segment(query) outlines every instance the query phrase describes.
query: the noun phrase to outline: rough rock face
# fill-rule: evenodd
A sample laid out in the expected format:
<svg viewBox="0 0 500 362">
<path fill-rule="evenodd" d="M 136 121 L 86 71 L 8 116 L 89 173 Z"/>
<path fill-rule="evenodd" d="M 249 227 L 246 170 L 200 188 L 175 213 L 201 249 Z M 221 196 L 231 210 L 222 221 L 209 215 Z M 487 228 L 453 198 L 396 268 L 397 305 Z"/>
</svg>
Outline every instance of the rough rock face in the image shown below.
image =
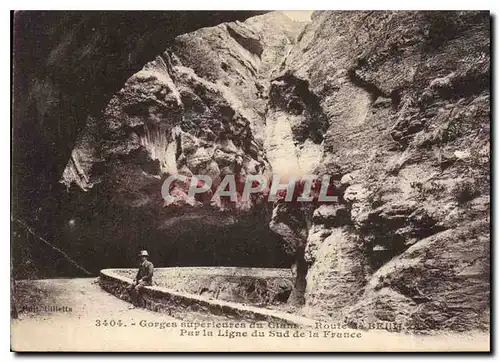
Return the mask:
<svg viewBox="0 0 500 362">
<path fill-rule="evenodd" d="M 280 13 L 270 13 L 243 23 L 229 23 L 179 36 L 169 48 L 128 80 L 122 89 L 113 96 L 100 120 L 90 119 L 72 154 L 61 180 L 68 188 L 69 212 L 67 217 L 77 219 L 76 226 L 65 237 L 88 239 L 92 229 L 88 227 L 89 206 L 96 198 L 107 200 L 92 209 L 99 209 L 100 233 L 108 236 L 108 248 L 123 248 L 125 231 L 129 250 L 123 255 L 130 258 L 142 244 L 156 251 L 159 265 L 178 265 L 193 264 L 210 265 L 285 266 L 289 260 L 279 242 L 280 238 L 268 228 L 271 206 L 258 196 L 247 202 L 214 195 L 225 175 L 235 175 L 239 192 L 247 175 L 263 175 L 269 178 L 272 169 L 264 151 L 262 137 L 267 101 L 262 92 L 268 85 L 272 66 L 283 58 L 303 24 L 294 22 Z M 213 181 L 211 190 L 202 195 L 187 197 L 189 181 L 175 181 L 167 191 L 161 187 L 168 175 L 208 175 Z M 134 230 L 131 234 L 114 217 L 129 220 Z M 175 201 L 165 196 L 166 191 L 182 199 Z M 226 255 L 220 250 L 226 243 L 229 248 Z"/>
<path fill-rule="evenodd" d="M 302 306 L 301 314 L 324 320 L 346 320 L 351 324 L 374 322 L 400 322 L 404 330 L 464 330 L 488 328 L 489 313 L 490 103 L 490 20 L 488 12 L 437 12 L 315 11 L 309 24 L 296 23 L 276 12 L 179 36 L 151 62 L 127 80 L 106 105 L 104 114 L 91 115 L 70 156 L 61 181 L 68 189 L 61 200 L 63 226 L 62 243 L 78 251 L 107 256 L 123 249 L 123 261 L 130 260 L 142 241 L 162 265 L 292 266 L 296 281 L 288 302 Z M 285 202 L 281 199 L 271 205 L 258 196 L 249 203 L 206 197 L 186 198 L 186 183 L 176 182 L 170 191 L 184 197 L 181 202 L 170 202 L 161 195 L 161 184 L 170 173 L 190 176 L 197 173 L 208 174 L 218 182 L 227 174 L 237 174 L 238 183 L 250 174 L 302 177 L 309 174 L 332 176 L 329 189 L 339 202 Z"/>
<path fill-rule="evenodd" d="M 489 104 L 489 15 L 485 12 L 314 12 L 312 24 L 308 25 L 285 61 L 284 72 L 289 79 L 296 78 L 308 83 L 310 91 L 319 98 L 319 105 L 328 123 L 315 173 L 328 173 L 338 179 L 343 196 L 338 207 L 316 209 L 305 239 L 305 229 L 291 226 L 291 230 L 300 233 L 308 266 L 304 312 L 319 317 L 347 318 L 351 322 L 401 322 L 406 330 L 443 329 L 458 330 L 487 328 L 489 312 L 489 135 L 490 129 Z M 303 140 L 292 133 L 292 138 L 299 148 Z M 296 112 L 294 105 L 288 104 L 288 113 Z M 288 238 L 291 244 L 297 244 L 296 238 Z"/>
<path fill-rule="evenodd" d="M 18 11 L 14 17 L 14 95 L 16 105 L 14 115 L 14 136 L 16 140 L 14 156 L 14 165 L 17 171 L 14 185 L 20 194 L 32 188 L 36 179 L 38 188 L 51 181 L 59 179 L 79 133 L 85 125 L 88 116 L 97 116 L 113 94 L 123 85 L 124 81 L 165 49 L 176 36 L 207 26 L 212 26 L 227 21 L 243 20 L 260 12 L 194 12 L 190 11 L 172 12 L 142 12 L 140 18 L 132 12 L 122 11 L 99 12 L 85 11 Z"/>
<path fill-rule="evenodd" d="M 13 213 L 15 217 L 23 219 L 44 237 L 52 241 L 61 239 L 61 223 L 67 223 L 66 215 L 60 215 L 68 206 L 62 187 L 57 184 L 70 158 L 72 150 L 86 123 L 101 121 L 101 113 L 113 94 L 121 88 L 126 80 L 159 54 L 179 35 L 207 26 L 213 26 L 226 21 L 243 20 L 262 12 L 215 11 L 205 12 L 182 11 L 178 12 L 146 11 L 139 16 L 134 12 L 122 11 L 97 12 L 89 11 L 19 11 L 14 14 L 13 25 L 13 130 L 12 185 Z M 55 269 L 62 271 L 57 264 L 68 265 L 57 253 L 49 257 L 53 252 L 35 237 L 26 237 L 24 229 L 15 224 L 14 244 L 18 246 L 14 251 L 16 265 L 28 258 L 36 260 L 36 264 L 48 267 L 41 274 L 46 275 Z M 25 250 L 34 247 L 33 255 L 26 255 Z"/>
</svg>

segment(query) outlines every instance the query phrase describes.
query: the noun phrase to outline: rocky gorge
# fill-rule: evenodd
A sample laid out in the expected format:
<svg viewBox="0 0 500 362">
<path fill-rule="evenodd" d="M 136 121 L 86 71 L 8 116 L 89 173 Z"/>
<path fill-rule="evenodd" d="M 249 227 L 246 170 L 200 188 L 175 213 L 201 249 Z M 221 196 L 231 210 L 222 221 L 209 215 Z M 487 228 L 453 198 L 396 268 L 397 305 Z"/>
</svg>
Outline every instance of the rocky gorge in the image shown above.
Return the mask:
<svg viewBox="0 0 500 362">
<path fill-rule="evenodd" d="M 19 176 L 30 158 L 43 165 L 37 174 L 14 189 L 44 194 L 37 197 L 18 191 L 18 212 L 58 241 L 57 245 L 91 272 L 131 263 L 138 249 L 147 248 L 158 266 L 225 266 L 291 268 L 296 282 L 287 302 L 292 312 L 320 320 L 345 320 L 351 325 L 381 322 L 401 324 L 406 331 L 489 329 L 490 253 L 490 21 L 489 12 L 375 11 L 314 11 L 309 21 L 295 21 L 280 11 L 261 15 L 227 12 L 193 28 L 178 26 L 178 33 L 147 51 L 148 56 L 135 59 L 134 46 L 147 47 L 149 37 L 138 37 L 136 27 L 125 35 L 130 52 L 118 49 L 119 56 L 102 47 L 118 37 L 94 26 L 90 45 L 73 44 L 72 33 L 49 47 L 47 66 L 71 84 L 59 89 L 52 77 L 26 84 L 30 96 L 25 101 L 44 114 L 36 129 L 39 134 L 14 148 L 15 171 Z M 248 203 L 223 197 L 214 200 L 211 193 L 187 199 L 187 183 L 175 182 L 169 191 L 185 198 L 169 203 L 161 194 L 163 182 L 171 174 L 211 176 L 215 188 L 228 173 L 243 181 L 247 175 L 291 177 L 330 175 L 330 193 L 338 197 L 338 202 L 269 201 L 257 194 Z M 15 270 L 40 274 L 67 271 L 63 260 L 49 266 L 22 230 L 15 230 Z M 115 85 L 99 88 L 80 81 L 80 90 L 71 80 L 82 75 L 77 56 L 96 69 L 104 61 L 111 70 L 98 75 Z M 118 77 L 111 61 L 91 58 L 100 52 L 135 65 Z M 68 107 L 83 107 L 77 121 L 65 113 Z M 81 19 L 79 31 L 90 31 L 89 19 Z M 61 65 L 58 56 L 74 60 L 70 66 Z M 157 25 L 154 35 L 160 37 L 168 31 Z M 30 150 L 28 158 L 15 158 L 25 149 Z M 33 145 L 45 145 L 41 156 Z M 63 111 L 54 113 L 58 103 Z"/>
</svg>

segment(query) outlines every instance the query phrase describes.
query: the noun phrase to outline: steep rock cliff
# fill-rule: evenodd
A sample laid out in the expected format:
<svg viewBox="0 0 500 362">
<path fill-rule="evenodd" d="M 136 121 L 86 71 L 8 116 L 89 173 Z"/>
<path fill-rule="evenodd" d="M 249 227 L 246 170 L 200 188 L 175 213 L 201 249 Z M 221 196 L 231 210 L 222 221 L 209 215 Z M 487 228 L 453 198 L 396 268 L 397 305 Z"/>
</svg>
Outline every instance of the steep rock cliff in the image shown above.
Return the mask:
<svg viewBox="0 0 500 362">
<path fill-rule="evenodd" d="M 339 180 L 339 189 L 344 193 L 339 205 L 312 211 L 302 217 L 312 219 L 311 228 L 291 228 L 302 237 L 308 267 L 302 278 L 306 280 L 304 313 L 321 318 L 346 318 L 350 323 L 383 322 L 400 322 L 405 330 L 443 329 L 462 330 L 487 327 L 489 315 L 489 152 L 490 148 L 489 89 L 489 16 L 486 12 L 314 12 L 312 23 L 306 27 L 284 63 L 283 75 L 289 80 L 281 88 L 294 87 L 298 79 L 307 83 L 328 123 L 314 172 L 330 174 Z M 298 136 L 291 132 L 290 137 L 299 153 L 304 144 L 302 133 Z M 298 111 L 290 101 L 285 111 L 290 119 Z M 337 216 L 338 208 L 348 210 L 349 218 Z M 297 245 L 297 238 L 288 238 L 291 244 Z"/>
<path fill-rule="evenodd" d="M 137 248 L 146 246 L 162 265 L 292 266 L 296 279 L 289 301 L 299 313 L 323 320 L 346 320 L 353 325 L 364 325 L 368 322 L 395 322 L 407 330 L 457 330 L 486 329 L 489 321 L 489 266 L 490 58 L 490 20 L 487 12 L 344 12 L 316 11 L 308 25 L 295 23 L 276 12 L 179 36 L 151 62 L 127 80 L 122 89 L 106 99 L 105 114 L 86 114 L 86 125 L 71 154 L 61 181 L 67 190 L 61 198 L 62 245 L 94 259 L 94 268 L 120 266 L 132 259 Z M 160 192 L 167 174 L 185 174 L 204 173 L 219 181 L 226 174 L 244 175 L 277 173 L 281 176 L 331 175 L 330 191 L 339 198 L 337 203 L 288 203 L 281 200 L 271 205 L 257 196 L 251 203 L 210 201 L 211 196 L 186 199 L 186 184 L 176 183 L 171 191 L 185 197 L 182 202 L 168 202 Z"/>
</svg>

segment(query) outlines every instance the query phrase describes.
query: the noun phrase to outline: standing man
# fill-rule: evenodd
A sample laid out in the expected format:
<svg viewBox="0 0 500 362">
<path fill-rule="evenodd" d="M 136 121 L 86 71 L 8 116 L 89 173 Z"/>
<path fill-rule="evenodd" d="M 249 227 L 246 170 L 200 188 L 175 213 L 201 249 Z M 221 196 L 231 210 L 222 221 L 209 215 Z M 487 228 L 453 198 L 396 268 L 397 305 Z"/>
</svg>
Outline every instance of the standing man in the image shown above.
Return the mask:
<svg viewBox="0 0 500 362">
<path fill-rule="evenodd" d="M 154 268 L 153 264 L 146 259 L 149 257 L 147 250 L 142 250 L 138 255 L 140 262 L 137 274 L 134 280 L 132 285 L 128 288 L 132 301 L 135 307 L 141 307 L 143 303 L 141 290 L 144 286 L 148 286 L 152 285 L 152 280 L 153 276 Z"/>
</svg>

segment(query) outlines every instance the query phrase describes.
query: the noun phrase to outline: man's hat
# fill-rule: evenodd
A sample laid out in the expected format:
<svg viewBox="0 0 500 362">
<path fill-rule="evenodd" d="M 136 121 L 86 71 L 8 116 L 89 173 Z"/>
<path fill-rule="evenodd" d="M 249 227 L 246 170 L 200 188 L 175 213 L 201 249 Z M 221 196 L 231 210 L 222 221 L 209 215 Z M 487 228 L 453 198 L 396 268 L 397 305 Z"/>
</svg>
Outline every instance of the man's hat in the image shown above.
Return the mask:
<svg viewBox="0 0 500 362">
<path fill-rule="evenodd" d="M 144 256 L 148 257 L 149 255 L 147 251 L 146 250 L 142 250 L 138 255 L 139 256 Z"/>
</svg>

